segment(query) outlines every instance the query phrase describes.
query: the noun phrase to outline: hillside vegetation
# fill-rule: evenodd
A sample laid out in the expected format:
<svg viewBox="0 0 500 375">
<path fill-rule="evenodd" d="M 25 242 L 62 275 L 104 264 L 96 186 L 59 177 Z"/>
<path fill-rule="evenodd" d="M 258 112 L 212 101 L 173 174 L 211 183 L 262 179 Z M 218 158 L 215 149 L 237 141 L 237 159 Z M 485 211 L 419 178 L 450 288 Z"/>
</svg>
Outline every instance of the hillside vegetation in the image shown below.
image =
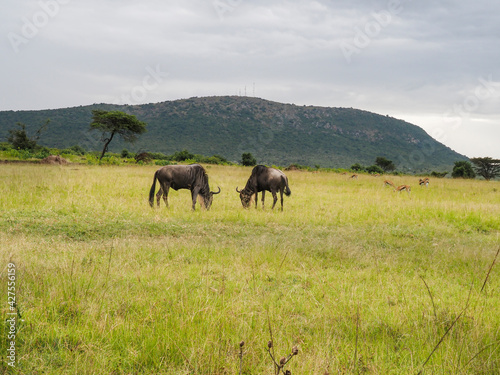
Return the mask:
<svg viewBox="0 0 500 375">
<path fill-rule="evenodd" d="M 329 108 L 278 103 L 257 98 L 232 96 L 195 98 L 134 106 L 116 106 L 104 104 L 42 111 L 0 111 L 0 137 L 6 139 L 8 129 L 12 129 L 17 121 L 24 123 L 33 131 L 49 117 L 51 121 L 49 129 L 41 136 L 39 144 L 50 147 L 67 148 L 78 144 L 88 150 L 102 150 L 102 144 L 97 133 L 92 133 L 88 131 L 93 109 L 120 110 L 136 116 L 139 120 L 147 123 L 147 133 L 143 134 L 133 147 L 118 141 L 111 143 L 110 150 L 118 152 L 124 148 L 169 154 L 186 149 L 194 153 L 205 155 L 221 155 L 231 161 L 239 161 L 242 153 L 249 152 L 256 156 L 258 163 L 285 165 L 294 164 L 339 168 L 346 168 L 356 163 L 372 165 L 376 157 L 380 156 L 394 161 L 399 171 L 410 172 L 451 171 L 454 162 L 467 159 L 432 138 L 419 127 L 397 119 L 351 108 Z"/>
<path fill-rule="evenodd" d="M 500 264 L 492 264 L 499 247 L 500 221 L 500 190 L 496 181 L 431 179 L 429 187 L 419 187 L 415 176 L 390 176 L 394 183 L 412 185 L 411 195 L 396 192 L 382 184 L 385 177 L 360 176 L 355 180 L 339 173 L 287 171 L 292 194 L 284 201 L 284 212 L 270 210 L 271 198 L 268 193 L 266 209 L 243 209 L 234 188 L 244 185 L 252 168 L 232 166 L 206 166 L 212 188 L 221 187 L 210 211 L 192 210 L 188 190 L 170 191 L 170 208 L 150 209 L 147 199 L 156 166 L 55 166 L 2 164 L 0 191 L 0 262 L 6 270 L 8 262 L 16 264 L 18 324 L 16 340 L 17 366 L 12 372 L 2 360 L 0 369 L 19 374 L 274 374 L 267 343 L 272 337 L 274 355 L 278 361 L 297 347 L 298 352 L 285 367 L 293 374 L 478 374 L 498 374 L 500 367 Z M 1 272 L 0 293 L 7 297 L 7 272 Z M 5 358 L 7 339 L 1 339 L 0 348 Z M 9 331 L 5 318 L 2 332 Z"/>
</svg>

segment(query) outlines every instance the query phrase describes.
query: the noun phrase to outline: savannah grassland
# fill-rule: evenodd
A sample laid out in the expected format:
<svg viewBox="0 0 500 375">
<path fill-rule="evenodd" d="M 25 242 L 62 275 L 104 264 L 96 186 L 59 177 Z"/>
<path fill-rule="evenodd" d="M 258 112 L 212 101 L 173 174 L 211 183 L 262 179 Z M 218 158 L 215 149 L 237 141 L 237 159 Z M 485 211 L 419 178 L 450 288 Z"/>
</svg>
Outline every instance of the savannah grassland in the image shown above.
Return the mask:
<svg viewBox="0 0 500 375">
<path fill-rule="evenodd" d="M 272 334 L 274 356 L 279 360 L 297 346 L 299 351 L 284 368 L 294 374 L 475 374 L 500 374 L 500 263 L 490 268 L 500 245 L 500 187 L 497 182 L 432 179 L 428 188 L 418 186 L 416 176 L 390 177 L 397 184 L 412 185 L 412 197 L 383 186 L 383 177 L 361 176 L 356 180 L 331 172 L 287 171 L 293 195 L 286 197 L 284 212 L 270 210 L 271 196 L 267 193 L 267 209 L 243 209 L 234 188 L 244 186 L 251 168 L 206 166 L 212 189 L 222 188 L 210 211 L 191 211 L 188 190 L 170 191 L 170 208 L 151 209 L 146 201 L 156 166 L 55 166 L 0 165 L 1 309 L 7 315 L 7 264 L 12 261 L 17 266 L 16 296 L 19 310 L 16 343 L 17 364 L 13 370 L 6 364 L 7 338 L 1 338 L 2 372 L 26 374 L 240 374 L 275 374 L 267 346 Z M 239 342 L 245 342 L 241 359 Z"/>
</svg>

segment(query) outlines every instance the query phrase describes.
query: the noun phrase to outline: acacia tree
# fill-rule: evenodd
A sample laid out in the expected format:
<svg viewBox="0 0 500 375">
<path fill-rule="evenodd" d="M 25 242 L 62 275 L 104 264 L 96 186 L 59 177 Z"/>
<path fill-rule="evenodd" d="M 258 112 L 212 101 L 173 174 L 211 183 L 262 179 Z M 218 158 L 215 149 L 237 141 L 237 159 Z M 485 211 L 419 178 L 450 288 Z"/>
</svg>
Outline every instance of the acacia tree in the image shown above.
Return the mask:
<svg viewBox="0 0 500 375">
<path fill-rule="evenodd" d="M 115 135 L 117 135 L 127 142 L 133 142 L 137 139 L 137 135 L 144 133 L 146 130 L 146 123 L 139 121 L 134 115 L 130 115 L 120 111 L 92 110 L 93 118 L 89 128 L 92 130 L 97 130 L 103 132 L 101 137 L 104 145 L 100 160 L 102 159 Z"/>
<path fill-rule="evenodd" d="M 478 157 L 476 158 L 472 158 L 470 159 L 473 164 L 473 167 L 477 175 L 481 176 L 488 181 L 497 177 L 500 176 L 500 159 L 494 159 L 490 157 Z"/>
</svg>

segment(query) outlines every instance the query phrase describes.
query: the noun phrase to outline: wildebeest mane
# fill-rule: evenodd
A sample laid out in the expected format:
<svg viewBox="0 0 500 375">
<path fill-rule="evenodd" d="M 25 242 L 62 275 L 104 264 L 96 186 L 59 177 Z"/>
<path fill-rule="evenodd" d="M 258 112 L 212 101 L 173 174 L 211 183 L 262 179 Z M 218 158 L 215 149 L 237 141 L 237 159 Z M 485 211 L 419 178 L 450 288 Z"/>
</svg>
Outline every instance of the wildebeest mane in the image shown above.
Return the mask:
<svg viewBox="0 0 500 375">
<path fill-rule="evenodd" d="M 267 167 L 263 165 L 258 165 L 253 168 L 250 176 L 244 189 L 243 190 L 247 192 L 249 193 L 247 194 L 254 193 L 255 191 L 255 187 L 257 186 L 257 182 L 258 176 L 264 173 L 266 173 L 267 169 Z"/>
<path fill-rule="evenodd" d="M 201 165 L 197 164 L 190 164 L 190 166 L 192 166 L 191 172 L 195 178 L 194 181 L 198 182 L 200 185 L 200 193 L 201 195 L 205 195 L 209 193 L 210 192 L 208 180 L 208 176 L 205 170 Z"/>
</svg>

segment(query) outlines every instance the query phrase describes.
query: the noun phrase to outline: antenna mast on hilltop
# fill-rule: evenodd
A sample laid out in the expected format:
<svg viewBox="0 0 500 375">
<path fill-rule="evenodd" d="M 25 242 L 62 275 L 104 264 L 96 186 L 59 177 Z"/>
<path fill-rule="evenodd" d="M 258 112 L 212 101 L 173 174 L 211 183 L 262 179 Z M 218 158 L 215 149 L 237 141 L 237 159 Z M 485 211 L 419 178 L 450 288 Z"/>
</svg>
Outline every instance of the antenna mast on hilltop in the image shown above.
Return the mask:
<svg viewBox="0 0 500 375">
<path fill-rule="evenodd" d="M 253 97 L 255 97 L 255 82 L 253 82 Z"/>
</svg>

